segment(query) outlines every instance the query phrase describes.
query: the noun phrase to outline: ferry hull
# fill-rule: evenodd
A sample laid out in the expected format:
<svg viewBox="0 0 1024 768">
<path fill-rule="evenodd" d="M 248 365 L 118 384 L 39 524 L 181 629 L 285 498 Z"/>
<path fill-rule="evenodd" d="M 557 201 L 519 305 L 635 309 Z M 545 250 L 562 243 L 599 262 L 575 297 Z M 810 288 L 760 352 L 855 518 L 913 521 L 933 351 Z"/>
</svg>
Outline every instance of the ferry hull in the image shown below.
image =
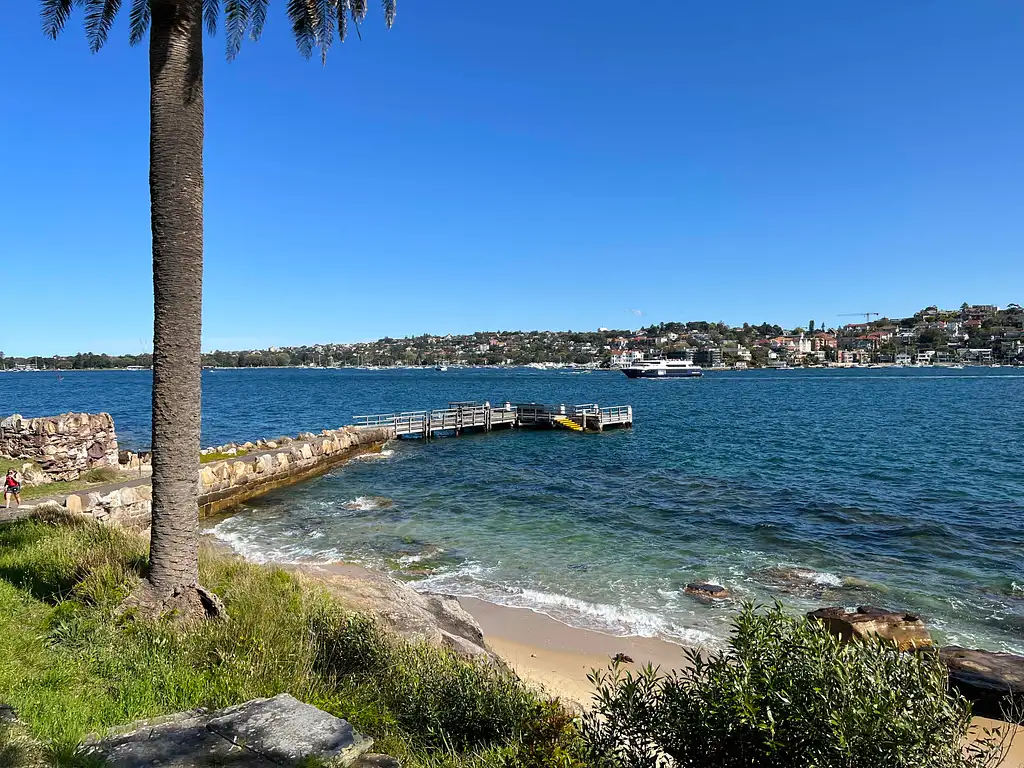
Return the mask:
<svg viewBox="0 0 1024 768">
<path fill-rule="evenodd" d="M 702 377 L 702 371 L 698 370 L 665 370 L 667 369 L 647 370 L 623 369 L 623 373 L 629 378 L 633 379 L 638 378 L 691 378 Z"/>
</svg>

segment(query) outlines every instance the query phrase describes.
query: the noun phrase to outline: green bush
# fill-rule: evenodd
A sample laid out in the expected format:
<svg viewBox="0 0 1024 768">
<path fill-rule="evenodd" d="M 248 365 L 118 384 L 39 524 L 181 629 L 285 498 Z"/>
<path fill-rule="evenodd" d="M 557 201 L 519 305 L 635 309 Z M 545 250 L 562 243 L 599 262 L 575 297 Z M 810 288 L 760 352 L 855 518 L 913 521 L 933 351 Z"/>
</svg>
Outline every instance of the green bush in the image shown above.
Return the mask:
<svg viewBox="0 0 1024 768">
<path fill-rule="evenodd" d="M 120 475 L 119 470 L 115 467 L 105 466 L 91 469 L 84 472 L 80 475 L 79 479 L 86 483 L 108 483 L 113 482 L 119 479 Z"/>
<path fill-rule="evenodd" d="M 663 675 L 649 667 L 637 674 L 623 673 L 619 666 L 591 675 L 597 689 L 594 710 L 586 716 L 583 727 L 596 765 L 650 768 L 667 765 L 715 768 L 974 768 L 995 765 L 1001 753 L 997 734 L 970 748 L 963 747 L 971 718 L 969 703 L 957 694 L 947 694 L 947 673 L 933 652 L 901 653 L 885 641 L 842 643 L 817 622 L 786 616 L 779 605 L 765 612 L 748 605 L 737 616 L 728 651 L 704 656 L 695 651 L 686 652 L 686 667 Z"/>
</svg>

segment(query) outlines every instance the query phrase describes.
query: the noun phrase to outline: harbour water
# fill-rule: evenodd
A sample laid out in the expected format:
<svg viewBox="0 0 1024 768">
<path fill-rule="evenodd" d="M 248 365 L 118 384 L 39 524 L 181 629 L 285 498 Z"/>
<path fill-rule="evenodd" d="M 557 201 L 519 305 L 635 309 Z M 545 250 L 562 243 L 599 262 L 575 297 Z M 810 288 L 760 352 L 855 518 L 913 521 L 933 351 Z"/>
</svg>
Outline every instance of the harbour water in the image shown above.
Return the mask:
<svg viewBox="0 0 1024 768">
<path fill-rule="evenodd" d="M 297 370 L 216 370 L 204 372 L 204 445 L 341 426 L 357 414 L 436 407 L 458 400 L 633 404 L 636 428 L 586 436 L 566 431 L 504 431 L 424 444 L 414 441 L 391 444 L 382 455 L 350 463 L 321 478 L 253 501 L 237 513 L 206 522 L 208 530 L 250 558 L 268 561 L 356 561 L 388 570 L 422 588 L 535 609 L 566 623 L 613 633 L 653 635 L 680 642 L 717 644 L 725 635 L 735 604 L 703 605 L 681 592 L 686 583 L 705 580 L 723 584 L 738 598 L 765 602 L 777 598 L 797 611 L 827 604 L 872 604 L 918 612 L 945 642 L 1024 654 L 1024 371 L 971 368 L 709 372 L 703 379 L 629 380 L 617 373 L 466 369 L 409 371 Z M 111 412 L 124 447 L 148 445 L 149 372 L 65 372 L 0 374 L 0 414 L 46 415 L 71 410 Z"/>
</svg>

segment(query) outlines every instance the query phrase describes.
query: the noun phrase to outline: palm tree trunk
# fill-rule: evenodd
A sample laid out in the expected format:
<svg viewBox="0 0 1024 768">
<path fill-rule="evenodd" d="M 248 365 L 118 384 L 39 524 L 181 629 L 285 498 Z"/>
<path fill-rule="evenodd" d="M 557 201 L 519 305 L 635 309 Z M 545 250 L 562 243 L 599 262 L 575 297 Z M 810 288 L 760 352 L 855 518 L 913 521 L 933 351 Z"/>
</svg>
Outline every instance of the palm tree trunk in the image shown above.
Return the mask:
<svg viewBox="0 0 1024 768">
<path fill-rule="evenodd" d="M 153 348 L 152 423 L 153 472 L 152 528 L 149 581 L 157 595 L 170 595 L 198 582 L 198 459 L 200 446 L 203 237 L 203 147 L 204 125 L 202 33 L 202 0 L 152 0 L 150 39 L 151 130 L 150 139 L 150 178 L 155 322 Z"/>
</svg>

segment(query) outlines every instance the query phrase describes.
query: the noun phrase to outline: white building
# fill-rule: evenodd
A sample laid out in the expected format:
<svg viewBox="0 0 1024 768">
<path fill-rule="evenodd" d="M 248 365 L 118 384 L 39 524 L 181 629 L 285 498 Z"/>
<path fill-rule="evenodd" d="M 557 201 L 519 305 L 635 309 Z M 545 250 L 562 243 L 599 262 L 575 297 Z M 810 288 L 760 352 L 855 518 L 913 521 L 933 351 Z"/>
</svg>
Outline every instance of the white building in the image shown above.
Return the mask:
<svg viewBox="0 0 1024 768">
<path fill-rule="evenodd" d="M 621 353 L 612 355 L 611 358 L 611 366 L 617 368 L 627 367 L 638 361 L 642 360 L 644 356 L 643 352 L 632 350 L 628 350 Z"/>
</svg>

